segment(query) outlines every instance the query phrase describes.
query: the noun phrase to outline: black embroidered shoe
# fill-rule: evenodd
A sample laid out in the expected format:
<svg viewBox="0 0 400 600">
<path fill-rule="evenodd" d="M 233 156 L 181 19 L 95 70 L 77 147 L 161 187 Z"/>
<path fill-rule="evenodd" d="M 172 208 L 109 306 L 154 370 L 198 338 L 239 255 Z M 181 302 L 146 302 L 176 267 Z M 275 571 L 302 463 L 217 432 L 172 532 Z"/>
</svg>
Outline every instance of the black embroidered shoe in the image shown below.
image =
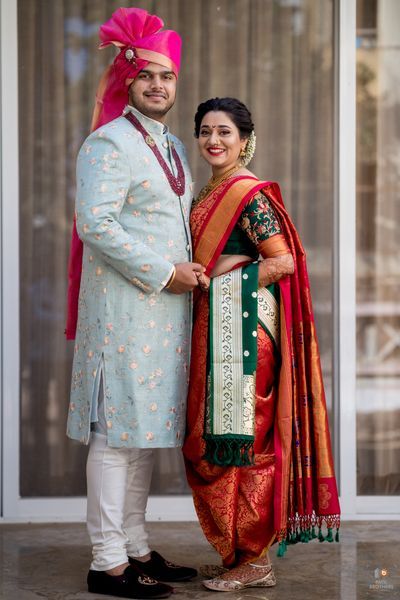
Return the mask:
<svg viewBox="0 0 400 600">
<path fill-rule="evenodd" d="M 87 577 L 88 591 L 94 593 L 126 598 L 139 599 L 158 599 L 167 598 L 173 593 L 173 588 L 157 581 L 145 574 L 134 565 L 129 565 L 125 570 L 123 574 L 118 576 L 112 576 L 103 571 L 98 571 L 90 570 Z"/>
<path fill-rule="evenodd" d="M 129 557 L 129 563 L 136 566 L 145 574 L 158 580 L 168 582 L 178 582 L 190 580 L 197 576 L 197 571 L 193 568 L 176 565 L 164 559 L 160 554 L 155 551 L 152 551 L 150 560 L 143 562 L 136 560 L 133 558 Z"/>
</svg>

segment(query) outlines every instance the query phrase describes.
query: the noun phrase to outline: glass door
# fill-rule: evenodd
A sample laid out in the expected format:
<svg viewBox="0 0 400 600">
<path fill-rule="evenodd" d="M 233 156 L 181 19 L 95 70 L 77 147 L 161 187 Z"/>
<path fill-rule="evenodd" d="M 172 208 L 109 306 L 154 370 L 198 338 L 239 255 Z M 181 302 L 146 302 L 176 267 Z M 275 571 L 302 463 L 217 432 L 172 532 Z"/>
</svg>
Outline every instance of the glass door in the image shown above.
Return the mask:
<svg viewBox="0 0 400 600">
<path fill-rule="evenodd" d="M 113 57 L 111 49 L 98 52 L 98 29 L 118 5 L 110 0 L 61 0 L 49 3 L 38 0 L 1 0 L 2 17 L 7 16 L 7 26 L 3 28 L 8 65 L 3 73 L 18 74 L 18 86 L 3 82 L 3 94 L 11 95 L 3 110 L 3 143 L 11 144 L 14 153 L 6 156 L 7 181 L 12 194 L 12 208 L 3 194 L 9 240 L 5 264 L 7 268 L 4 340 L 8 348 L 6 381 L 12 395 L 4 399 L 10 410 L 10 430 L 7 434 L 7 460 L 12 481 L 7 493 L 8 513 L 22 516 L 75 518 L 84 515 L 86 449 L 65 437 L 72 347 L 64 338 L 67 258 L 74 205 L 76 153 L 88 133 L 96 87 L 104 67 Z M 134 4 L 159 14 L 170 28 L 176 28 L 183 36 L 183 64 L 180 76 L 178 98 L 169 122 L 172 131 L 185 142 L 198 187 L 209 177 L 199 158 L 193 138 L 193 117 L 198 103 L 212 96 L 237 96 L 249 105 L 256 126 L 257 150 L 252 169 L 261 178 L 279 181 L 287 205 L 306 248 L 330 414 L 333 427 L 334 286 L 333 281 L 335 211 L 335 5 L 333 0 L 287 0 L 279 2 L 232 0 L 140 0 Z M 160 498 L 168 515 L 193 516 L 179 451 L 160 451 L 153 481 L 153 507 Z"/>
<path fill-rule="evenodd" d="M 400 220 L 400 80 L 400 3 L 395 0 L 358 0 L 357 5 L 357 216 L 356 223 L 357 251 L 357 495 L 393 498 L 393 509 L 399 511 L 400 481 L 400 250 L 398 225 Z M 382 499 L 377 498 L 375 504 L 382 507 Z"/>
</svg>

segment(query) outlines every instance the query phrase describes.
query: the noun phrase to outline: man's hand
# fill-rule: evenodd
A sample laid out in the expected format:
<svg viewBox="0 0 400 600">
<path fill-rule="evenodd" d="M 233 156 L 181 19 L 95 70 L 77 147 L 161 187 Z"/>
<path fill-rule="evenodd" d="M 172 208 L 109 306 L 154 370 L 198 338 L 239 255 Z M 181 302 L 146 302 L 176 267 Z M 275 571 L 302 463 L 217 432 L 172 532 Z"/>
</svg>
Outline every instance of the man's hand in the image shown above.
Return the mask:
<svg viewBox="0 0 400 600">
<path fill-rule="evenodd" d="M 176 272 L 172 283 L 168 286 L 167 291 L 174 294 L 180 294 L 192 291 L 194 287 L 198 286 L 198 273 L 202 273 L 206 270 L 201 264 L 188 262 L 189 263 L 179 263 L 175 265 Z"/>
</svg>

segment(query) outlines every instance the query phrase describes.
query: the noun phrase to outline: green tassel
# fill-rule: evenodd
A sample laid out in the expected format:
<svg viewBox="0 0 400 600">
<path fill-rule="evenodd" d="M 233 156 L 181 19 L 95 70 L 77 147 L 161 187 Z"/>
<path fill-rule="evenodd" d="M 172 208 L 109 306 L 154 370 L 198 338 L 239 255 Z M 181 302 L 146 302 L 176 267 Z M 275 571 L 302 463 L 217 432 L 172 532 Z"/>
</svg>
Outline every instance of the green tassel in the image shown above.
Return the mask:
<svg viewBox="0 0 400 600">
<path fill-rule="evenodd" d="M 296 534 L 293 532 L 292 531 L 291 540 L 291 544 L 296 544 L 297 542 Z"/>
<path fill-rule="evenodd" d="M 318 538 L 320 542 L 324 542 L 325 539 L 322 533 L 321 527 L 319 527 L 319 529 Z"/>
<path fill-rule="evenodd" d="M 296 541 L 299 542 L 301 541 L 301 534 L 299 530 L 297 528 L 296 533 Z"/>
<path fill-rule="evenodd" d="M 328 529 L 328 534 L 326 538 L 325 538 L 327 542 L 332 542 L 334 541 L 332 533 L 332 529 L 330 526 Z"/>
<path fill-rule="evenodd" d="M 335 537 L 335 542 L 339 542 L 339 530 L 337 527 Z"/>
<path fill-rule="evenodd" d="M 287 536 L 285 542 L 286 548 L 286 550 L 288 546 L 293 544 L 296 543 L 295 537 L 293 533 L 293 530 L 292 532 L 288 531 Z"/>
<path fill-rule="evenodd" d="M 313 539 L 317 538 L 317 536 L 315 531 L 315 527 L 313 524 L 311 532 L 311 538 Z"/>
<path fill-rule="evenodd" d="M 283 542 L 282 540 L 279 544 L 278 548 L 277 557 L 283 557 L 285 553 L 286 549 L 284 540 Z"/>
</svg>

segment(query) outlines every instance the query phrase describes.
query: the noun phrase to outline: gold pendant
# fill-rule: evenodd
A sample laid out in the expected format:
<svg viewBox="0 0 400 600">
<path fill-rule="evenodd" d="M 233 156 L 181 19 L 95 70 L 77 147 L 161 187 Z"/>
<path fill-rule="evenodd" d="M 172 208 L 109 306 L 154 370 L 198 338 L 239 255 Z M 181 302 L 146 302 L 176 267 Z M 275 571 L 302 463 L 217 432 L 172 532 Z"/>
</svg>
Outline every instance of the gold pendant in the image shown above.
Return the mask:
<svg viewBox="0 0 400 600">
<path fill-rule="evenodd" d="M 153 147 L 155 146 L 155 142 L 153 138 L 149 135 L 148 134 L 145 138 L 145 142 L 151 147 Z"/>
</svg>

